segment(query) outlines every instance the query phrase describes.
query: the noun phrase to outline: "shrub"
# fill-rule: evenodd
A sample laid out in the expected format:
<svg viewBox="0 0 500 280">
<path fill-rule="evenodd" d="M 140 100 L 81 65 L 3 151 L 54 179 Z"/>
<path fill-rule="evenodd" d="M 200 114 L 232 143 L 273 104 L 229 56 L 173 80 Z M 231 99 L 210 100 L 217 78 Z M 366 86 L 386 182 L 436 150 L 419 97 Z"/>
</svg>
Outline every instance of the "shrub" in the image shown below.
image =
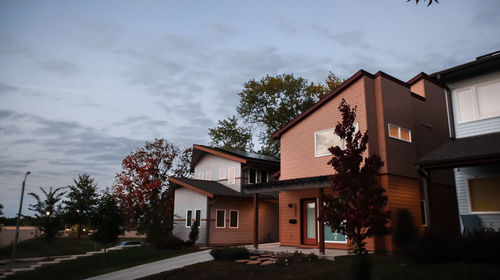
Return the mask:
<svg viewBox="0 0 500 280">
<path fill-rule="evenodd" d="M 350 271 L 351 279 L 356 280 L 369 280 L 370 278 L 370 271 L 372 267 L 372 261 L 370 256 L 366 254 L 365 255 L 361 255 L 353 256 L 351 259 L 350 267 Z"/>
<path fill-rule="evenodd" d="M 436 263 L 443 262 L 448 260 L 447 241 L 441 234 L 434 232 L 428 231 L 430 232 L 424 232 L 418 240 L 413 244 L 409 250 L 409 255 L 415 262 L 420 263 Z"/>
<path fill-rule="evenodd" d="M 400 251 L 404 254 L 408 253 L 408 250 L 413 243 L 418 239 L 418 230 L 414 223 L 414 219 L 409 211 L 405 209 L 398 211 L 396 215 L 396 223 L 394 231 L 393 238 L 395 244 Z"/>
<path fill-rule="evenodd" d="M 186 246 L 185 242 L 178 238 L 172 235 L 169 236 L 164 238 L 159 238 L 152 241 L 155 244 L 152 244 L 155 248 L 160 249 L 164 249 L 177 250 L 182 248 Z"/>
<path fill-rule="evenodd" d="M 451 244 L 450 249 L 451 260 L 465 262 L 500 262 L 500 231 L 496 231 L 492 229 L 484 229 L 484 230 L 476 232 L 457 240 Z"/>
<path fill-rule="evenodd" d="M 281 253 L 277 254 L 277 259 L 276 263 L 282 265 L 288 266 L 292 263 L 298 263 L 309 262 L 318 260 L 318 256 L 312 253 L 306 255 L 306 254 L 296 251 L 293 253 Z"/>
<path fill-rule="evenodd" d="M 224 247 L 220 248 L 216 248 L 211 250 L 210 253 L 216 260 L 229 260 L 246 259 L 248 258 L 250 254 L 248 250 L 246 248 L 240 247 Z"/>
<path fill-rule="evenodd" d="M 191 230 L 189 236 L 189 240 L 192 245 L 194 245 L 198 239 L 199 237 L 199 230 L 198 221 L 194 221 L 196 222 L 192 223 Z"/>
</svg>

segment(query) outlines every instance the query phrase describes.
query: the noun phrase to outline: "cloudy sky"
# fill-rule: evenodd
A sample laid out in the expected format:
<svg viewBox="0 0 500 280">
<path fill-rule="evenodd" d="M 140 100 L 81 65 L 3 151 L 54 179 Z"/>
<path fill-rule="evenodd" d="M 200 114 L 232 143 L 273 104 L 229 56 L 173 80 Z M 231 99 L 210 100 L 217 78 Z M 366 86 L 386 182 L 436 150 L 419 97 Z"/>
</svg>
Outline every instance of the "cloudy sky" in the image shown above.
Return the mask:
<svg viewBox="0 0 500 280">
<path fill-rule="evenodd" d="M 400 0 L 306 1 L 12 1 L 0 2 L 0 201 L 5 207 L 6 216 L 14 216 L 18 206 L 21 182 L 26 171 L 32 171 L 27 181 L 27 191 L 36 191 L 41 186 L 67 186 L 79 173 L 87 172 L 94 177 L 101 188 L 111 185 L 124 157 L 148 140 L 163 137 L 183 146 L 208 143 L 207 132 L 217 121 L 234 113 L 238 98 L 237 94 L 244 82 L 270 74 L 293 73 L 313 81 L 323 81 L 330 70 L 345 79 L 361 68 L 373 72 L 381 70 L 405 81 L 422 71 L 430 73 L 473 60 L 477 56 L 500 49 L 500 0 L 440 0 L 440 4 L 428 7 Z M 23 212 L 28 213 L 26 205 L 33 201 L 27 199 Z"/>
</svg>

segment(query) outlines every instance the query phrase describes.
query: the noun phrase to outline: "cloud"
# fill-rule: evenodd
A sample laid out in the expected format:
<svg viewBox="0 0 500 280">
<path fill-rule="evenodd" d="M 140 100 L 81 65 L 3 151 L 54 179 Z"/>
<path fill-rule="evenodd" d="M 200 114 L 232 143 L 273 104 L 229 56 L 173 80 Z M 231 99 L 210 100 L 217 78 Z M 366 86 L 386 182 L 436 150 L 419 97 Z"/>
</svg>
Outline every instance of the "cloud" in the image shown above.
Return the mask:
<svg viewBox="0 0 500 280">
<path fill-rule="evenodd" d="M 108 50 L 115 46 L 119 42 L 123 35 L 123 26 L 115 22 L 93 22 L 93 23 L 85 25 L 83 30 L 79 37 L 80 41 L 83 45 L 101 50 Z"/>
<path fill-rule="evenodd" d="M 72 76 L 81 73 L 81 69 L 75 64 L 71 62 L 63 60 L 47 60 L 49 61 L 40 62 L 39 64 L 43 70 L 56 74 L 63 76 Z"/>
<path fill-rule="evenodd" d="M 310 26 L 312 30 L 320 34 L 326 38 L 335 42 L 344 47 L 354 47 L 361 48 L 359 47 L 365 48 L 371 46 L 365 42 L 365 32 L 359 29 L 353 30 L 343 31 L 335 33 L 331 32 L 329 28 L 324 27 L 314 24 Z"/>
<path fill-rule="evenodd" d="M 496 0 L 483 0 L 478 3 L 475 3 L 477 10 L 471 20 L 471 24 L 475 25 L 479 23 L 485 26 L 497 29 L 500 25 L 500 1 Z"/>
<path fill-rule="evenodd" d="M 18 88 L 12 85 L 5 83 L 0 82 L 0 94 L 8 93 L 10 92 L 14 92 L 18 90 Z"/>
</svg>

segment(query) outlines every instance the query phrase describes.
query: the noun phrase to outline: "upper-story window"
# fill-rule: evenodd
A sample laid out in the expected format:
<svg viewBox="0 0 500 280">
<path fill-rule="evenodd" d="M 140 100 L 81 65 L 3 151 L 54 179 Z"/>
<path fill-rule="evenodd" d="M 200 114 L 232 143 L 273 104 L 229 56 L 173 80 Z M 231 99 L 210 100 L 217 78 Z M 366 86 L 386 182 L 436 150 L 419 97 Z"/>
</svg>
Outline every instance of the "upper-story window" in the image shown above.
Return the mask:
<svg viewBox="0 0 500 280">
<path fill-rule="evenodd" d="M 235 184 L 236 180 L 235 167 L 231 167 L 229 168 L 228 169 L 228 183 L 231 184 Z"/>
<path fill-rule="evenodd" d="M 267 183 L 268 181 L 268 175 L 267 171 L 263 170 L 261 172 L 261 182 L 263 183 Z"/>
<path fill-rule="evenodd" d="M 197 175 L 197 179 L 202 180 L 204 180 L 205 173 L 203 172 L 199 172 Z"/>
<path fill-rule="evenodd" d="M 226 172 L 226 168 L 222 168 L 220 169 L 219 170 L 219 180 L 226 179 L 227 179 Z"/>
<path fill-rule="evenodd" d="M 206 171 L 206 172 L 205 176 L 206 180 L 212 180 L 212 171 L 210 170 L 211 171 Z"/>
<path fill-rule="evenodd" d="M 256 183 L 257 181 L 257 173 L 256 169 L 251 168 L 249 171 L 249 183 L 252 184 Z"/>
<path fill-rule="evenodd" d="M 389 137 L 394 138 L 408 142 L 412 142 L 411 133 L 412 132 L 408 129 L 397 126 L 392 124 L 388 124 Z"/>
<path fill-rule="evenodd" d="M 456 89 L 454 92 L 455 100 L 457 105 L 456 108 L 459 123 L 464 122 L 472 121 L 494 117 L 500 116 L 500 80 L 496 80 L 464 88 Z"/>
<path fill-rule="evenodd" d="M 330 129 L 323 130 L 321 131 L 315 132 L 315 156 L 318 157 L 324 156 L 331 155 L 328 149 L 333 146 L 338 146 L 342 149 L 344 149 L 344 142 L 339 136 L 334 133 L 334 127 Z M 358 123 L 354 123 L 356 133 L 359 130 Z"/>
</svg>

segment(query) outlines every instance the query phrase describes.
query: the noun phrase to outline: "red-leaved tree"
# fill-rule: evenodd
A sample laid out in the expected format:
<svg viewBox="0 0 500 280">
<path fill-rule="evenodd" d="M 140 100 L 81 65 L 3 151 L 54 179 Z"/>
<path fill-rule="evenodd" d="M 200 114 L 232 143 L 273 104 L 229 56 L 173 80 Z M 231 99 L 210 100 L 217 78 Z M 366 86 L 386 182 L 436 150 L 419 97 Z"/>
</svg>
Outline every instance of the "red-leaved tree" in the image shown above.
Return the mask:
<svg viewBox="0 0 500 280">
<path fill-rule="evenodd" d="M 338 122 L 335 128 L 335 134 L 341 138 L 344 144 L 344 149 L 338 146 L 334 146 L 329 148 L 333 158 L 327 163 L 332 166 L 335 172 L 331 177 L 331 185 L 334 195 L 325 195 L 325 205 L 323 213 L 325 222 L 334 230 L 345 234 L 351 242 L 350 253 L 360 255 L 367 253 L 365 239 L 375 235 L 388 233 L 387 223 L 389 219 L 389 212 L 384 209 L 387 203 L 385 191 L 377 180 L 377 173 L 383 163 L 378 155 L 373 154 L 363 159 L 363 153 L 367 150 L 368 138 L 367 131 L 363 134 L 356 130 L 355 124 L 356 112 L 356 107 L 351 108 L 343 98 L 338 108 L 342 115 L 342 122 Z"/>
<path fill-rule="evenodd" d="M 146 142 L 145 146 L 133 152 L 123 160 L 122 165 L 123 172 L 117 174 L 113 188 L 113 195 L 125 216 L 126 225 L 130 227 L 136 227 L 139 232 L 146 233 L 147 240 L 156 245 L 164 239 L 170 236 L 173 228 L 173 192 L 168 185 L 168 177 L 172 175 L 181 173 L 177 169 L 181 166 L 185 166 L 184 162 L 187 158 L 180 157 L 182 154 L 178 147 L 164 139 L 156 139 L 152 142 Z"/>
</svg>

